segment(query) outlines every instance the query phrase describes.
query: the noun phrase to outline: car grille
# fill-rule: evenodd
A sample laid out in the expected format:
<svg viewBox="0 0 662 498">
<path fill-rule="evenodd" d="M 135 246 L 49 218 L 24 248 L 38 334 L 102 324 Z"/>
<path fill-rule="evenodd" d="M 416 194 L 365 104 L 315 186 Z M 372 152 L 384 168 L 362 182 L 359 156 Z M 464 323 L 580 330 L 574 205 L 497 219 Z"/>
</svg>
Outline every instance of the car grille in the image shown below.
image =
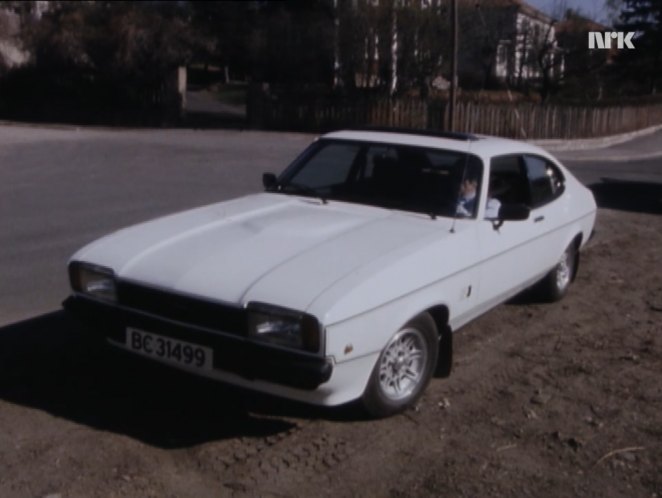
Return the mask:
<svg viewBox="0 0 662 498">
<path fill-rule="evenodd" d="M 243 308 L 211 302 L 156 289 L 128 282 L 120 281 L 117 288 L 119 304 L 130 309 L 147 313 L 187 324 L 245 337 L 247 328 L 246 313 Z"/>
</svg>

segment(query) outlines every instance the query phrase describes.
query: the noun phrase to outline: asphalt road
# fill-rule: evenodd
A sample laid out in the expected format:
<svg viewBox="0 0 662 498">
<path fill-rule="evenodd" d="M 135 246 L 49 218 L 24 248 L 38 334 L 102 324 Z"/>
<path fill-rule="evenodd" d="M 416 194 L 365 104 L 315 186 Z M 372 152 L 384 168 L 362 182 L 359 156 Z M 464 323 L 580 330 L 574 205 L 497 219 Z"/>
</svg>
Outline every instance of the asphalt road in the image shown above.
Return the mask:
<svg viewBox="0 0 662 498">
<path fill-rule="evenodd" d="M 68 259 L 78 248 L 102 235 L 125 226 L 173 212 L 235 197 L 261 189 L 261 174 L 266 171 L 280 172 L 311 140 L 313 135 L 220 130 L 135 130 L 61 129 L 0 125 L 0 326 L 13 323 L 59 309 L 61 301 L 68 295 L 66 266 Z M 662 182 L 662 159 L 611 162 L 610 156 L 622 156 L 635 150 L 653 154 L 662 142 L 662 133 L 645 140 L 598 151 L 576 153 L 577 161 L 572 161 L 573 153 L 563 152 L 564 161 L 585 184 L 593 186 L 602 206 L 653 212 L 658 209 Z"/>
<path fill-rule="evenodd" d="M 0 325 L 12 323 L 58 309 L 62 300 L 68 295 L 66 265 L 70 256 L 86 243 L 119 228 L 170 213 L 235 197 L 262 189 L 261 174 L 266 171 L 280 172 L 312 139 L 307 135 L 230 131 L 154 130 L 115 131 L 80 129 L 48 129 L 0 125 Z"/>
<path fill-rule="evenodd" d="M 662 183 L 662 158 L 658 159 L 629 160 L 619 161 L 604 161 L 596 160 L 584 161 L 564 160 L 563 162 L 585 185 L 589 186 L 614 180 L 626 182 L 639 182 Z"/>
</svg>

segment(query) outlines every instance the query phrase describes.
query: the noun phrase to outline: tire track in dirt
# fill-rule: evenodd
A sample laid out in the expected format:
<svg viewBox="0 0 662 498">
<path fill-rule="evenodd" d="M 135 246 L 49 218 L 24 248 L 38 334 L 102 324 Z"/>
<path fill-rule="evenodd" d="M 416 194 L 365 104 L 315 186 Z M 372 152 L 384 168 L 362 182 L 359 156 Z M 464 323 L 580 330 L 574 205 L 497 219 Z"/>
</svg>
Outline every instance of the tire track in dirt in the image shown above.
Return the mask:
<svg viewBox="0 0 662 498">
<path fill-rule="evenodd" d="M 284 433 L 257 439 L 242 438 L 220 445 L 212 445 L 196 452 L 194 458 L 204 465 L 206 473 L 212 474 L 223 495 L 241 496 L 270 495 L 277 495 L 280 489 L 288 489 L 292 486 L 314 480 L 319 481 L 341 462 L 347 459 L 357 448 L 346 438 L 327 431 L 328 422 L 312 420 L 304 422 L 298 421 L 296 427 Z"/>
</svg>

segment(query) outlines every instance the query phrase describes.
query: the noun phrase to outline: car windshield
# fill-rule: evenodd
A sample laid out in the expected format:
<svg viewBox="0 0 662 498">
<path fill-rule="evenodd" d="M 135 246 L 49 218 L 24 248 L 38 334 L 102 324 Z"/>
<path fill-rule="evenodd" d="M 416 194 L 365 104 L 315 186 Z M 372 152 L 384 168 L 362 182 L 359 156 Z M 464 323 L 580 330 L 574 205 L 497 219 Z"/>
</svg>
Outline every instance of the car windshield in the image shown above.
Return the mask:
<svg viewBox="0 0 662 498">
<path fill-rule="evenodd" d="M 450 217 L 455 216 L 461 184 L 469 176 L 479 182 L 482 174 L 482 161 L 477 157 L 466 153 L 441 149 L 382 143 L 370 143 L 355 141 L 322 139 L 310 146 L 280 177 L 277 185 L 273 190 L 284 193 L 318 197 L 324 200 L 335 200 Z"/>
</svg>

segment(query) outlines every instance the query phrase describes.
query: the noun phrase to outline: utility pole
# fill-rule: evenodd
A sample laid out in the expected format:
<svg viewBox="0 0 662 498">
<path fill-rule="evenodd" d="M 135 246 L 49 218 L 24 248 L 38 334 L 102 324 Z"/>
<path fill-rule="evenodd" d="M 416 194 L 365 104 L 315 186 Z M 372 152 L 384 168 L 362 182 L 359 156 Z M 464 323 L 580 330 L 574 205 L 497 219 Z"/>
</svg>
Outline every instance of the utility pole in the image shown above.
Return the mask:
<svg viewBox="0 0 662 498">
<path fill-rule="evenodd" d="M 393 96 L 397 90 L 398 84 L 398 46 L 399 44 L 397 11 L 399 4 L 398 0 L 393 0 L 391 3 L 392 10 L 391 11 L 391 23 L 392 21 L 391 30 L 391 76 L 390 95 Z"/>
<path fill-rule="evenodd" d="M 448 131 L 456 131 L 455 128 L 456 125 L 455 120 L 456 104 L 458 61 L 458 23 L 457 0 L 450 0 L 450 10 L 451 51 L 451 76 L 449 102 L 448 125 Z"/>
<path fill-rule="evenodd" d="M 333 84 L 333 88 L 336 89 L 343 87 L 342 70 L 340 52 L 340 43 L 339 38 L 340 24 L 338 0 L 333 0 L 334 18 L 334 65 Z"/>
</svg>

